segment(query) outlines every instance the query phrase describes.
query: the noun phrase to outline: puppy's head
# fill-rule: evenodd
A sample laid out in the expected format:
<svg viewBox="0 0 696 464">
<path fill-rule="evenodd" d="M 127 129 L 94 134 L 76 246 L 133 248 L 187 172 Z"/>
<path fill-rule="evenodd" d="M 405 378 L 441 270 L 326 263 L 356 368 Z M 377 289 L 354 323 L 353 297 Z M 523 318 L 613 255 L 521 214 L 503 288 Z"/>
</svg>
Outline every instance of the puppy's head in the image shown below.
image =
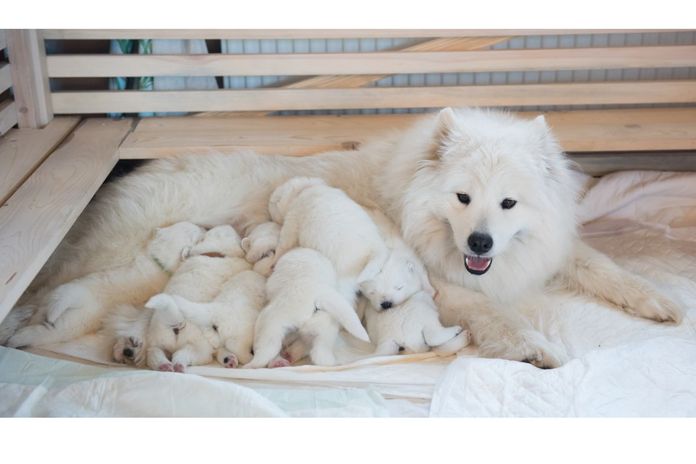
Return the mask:
<svg viewBox="0 0 696 464">
<path fill-rule="evenodd" d="M 247 261 L 254 264 L 264 258 L 272 256 L 274 252 L 278 242 L 280 230 L 280 226 L 274 222 L 266 222 L 259 225 L 252 229 L 249 235 L 241 240 L 241 246 L 245 253 Z"/>
<path fill-rule="evenodd" d="M 286 213 L 295 198 L 304 190 L 311 187 L 319 185 L 327 185 L 321 178 L 301 177 L 295 177 L 282 184 L 274 190 L 269 200 L 269 212 L 273 221 L 277 223 L 282 223 Z"/>
<path fill-rule="evenodd" d="M 401 304 L 416 293 L 422 290 L 433 296 L 435 292 L 429 281 L 425 268 L 418 258 L 409 250 L 401 250 L 397 249 L 391 253 L 378 273 L 372 278 L 360 283 L 360 291 L 369 301 L 376 310 L 385 310 Z"/>
<path fill-rule="evenodd" d="M 243 257 L 244 253 L 241 246 L 241 240 L 238 234 L 232 226 L 228 225 L 220 225 L 208 230 L 200 241 L 192 247 L 190 254 L 194 256 L 209 253 L 218 253 L 227 257 Z"/>
<path fill-rule="evenodd" d="M 180 222 L 168 227 L 160 228 L 156 229 L 153 237 L 148 246 L 148 250 L 151 256 L 159 261 L 166 269 L 171 270 L 184 258 L 189 254 L 192 247 L 201 240 L 205 233 L 204 229 L 190 222 Z"/>
</svg>

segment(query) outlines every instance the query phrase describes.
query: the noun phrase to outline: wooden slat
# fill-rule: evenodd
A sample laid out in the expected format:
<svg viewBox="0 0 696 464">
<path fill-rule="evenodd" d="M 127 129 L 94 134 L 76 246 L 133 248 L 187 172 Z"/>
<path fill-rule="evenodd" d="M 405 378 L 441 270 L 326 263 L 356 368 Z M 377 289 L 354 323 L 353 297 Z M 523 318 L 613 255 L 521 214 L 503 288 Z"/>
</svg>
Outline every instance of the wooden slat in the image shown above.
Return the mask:
<svg viewBox="0 0 696 464">
<path fill-rule="evenodd" d="M 61 117 L 53 120 L 45 127 L 41 129 L 18 129 L 12 130 L 0 139 L 0 204 L 4 204 L 16 190 L 35 170 L 65 137 L 69 134 L 79 121 L 77 117 Z"/>
<path fill-rule="evenodd" d="M 687 67 L 696 65 L 696 46 L 653 46 L 645 47 L 503 50 L 439 52 L 407 52 L 255 54 L 139 55 L 54 55 L 47 58 L 49 77 L 170 76 L 277 76 L 329 74 L 338 75 L 477 72 L 566 70 L 581 69 L 617 69 L 667 67 Z"/>
<path fill-rule="evenodd" d="M 414 114 L 394 115 L 322 116 L 277 116 L 261 118 L 153 118 L 142 120 L 119 148 L 120 158 L 155 158 L 190 153 L 204 153 L 210 151 L 228 152 L 241 148 L 249 148 L 265 154 L 310 155 L 329 150 L 350 149 L 396 129 L 403 129 L 421 119 L 424 115 Z M 547 112 L 546 117 L 565 151 L 573 152 L 635 152 L 674 150 L 696 150 L 696 108 L 642 109 Z M 537 112 L 522 112 L 520 116 L 532 118 Z"/>
<path fill-rule="evenodd" d="M 43 31 L 44 37 L 48 39 L 74 40 L 93 39 L 307 39 L 376 38 L 425 38 L 448 37 L 473 37 L 523 35 L 593 34 L 653 32 L 672 32 L 678 30 L 658 29 L 500 29 L 238 29 L 234 30 L 196 29 L 48 29 Z"/>
<path fill-rule="evenodd" d="M 33 174 L 0 209 L 0 254 L 2 261 L 0 268 L 0 320 L 4 317 L 23 292 L 62 239 L 106 177 L 117 160 L 116 149 L 131 127 L 131 120 L 112 121 L 92 118 L 76 129 L 72 138 L 52 153 Z"/>
<path fill-rule="evenodd" d="M 7 47 L 6 32 L 5 30 L 0 30 L 0 51 L 1 51 Z"/>
<path fill-rule="evenodd" d="M 1 136 L 10 130 L 14 126 L 17 124 L 17 117 L 16 104 L 11 100 L 8 99 L 0 102 L 0 136 Z"/>
<path fill-rule="evenodd" d="M 53 113 L 51 105 L 49 81 L 46 70 L 44 42 L 37 30 L 9 30 L 7 34 L 12 77 L 14 98 L 17 105 L 19 126 L 30 128 L 42 127 L 52 119 Z"/>
<path fill-rule="evenodd" d="M 482 106 L 583 105 L 605 104 L 609 105 L 671 103 L 696 103 L 696 81 L 690 80 L 673 81 L 617 82 L 507 85 L 420 87 L 379 87 L 352 89 L 286 89 L 187 91 L 97 91 L 61 92 L 52 94 L 54 111 L 59 114 L 155 111 L 159 112 L 194 111 L 268 111 L 283 110 L 442 107 L 447 106 Z"/>
<path fill-rule="evenodd" d="M 10 65 L 6 63 L 0 63 L 0 94 L 12 86 L 12 80 L 10 70 Z"/>
<path fill-rule="evenodd" d="M 684 171 L 696 171 L 696 151 L 688 152 L 661 152 L 639 153 L 616 153 L 584 154 L 570 153 L 570 158 L 579 165 L 583 172 L 595 176 L 604 175 L 612 172 L 626 170 Z"/>
</svg>

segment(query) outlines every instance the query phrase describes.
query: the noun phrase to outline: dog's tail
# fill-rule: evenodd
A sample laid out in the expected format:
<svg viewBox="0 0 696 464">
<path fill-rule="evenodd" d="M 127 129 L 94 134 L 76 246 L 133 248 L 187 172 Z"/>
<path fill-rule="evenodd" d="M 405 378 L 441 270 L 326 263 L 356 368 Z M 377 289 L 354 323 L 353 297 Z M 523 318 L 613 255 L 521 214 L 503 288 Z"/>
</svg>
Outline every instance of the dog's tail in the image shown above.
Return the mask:
<svg viewBox="0 0 696 464">
<path fill-rule="evenodd" d="M 331 290 L 326 292 L 319 297 L 315 302 L 317 309 L 326 311 L 333 317 L 351 334 L 361 340 L 369 342 L 369 337 L 365 329 L 362 325 L 355 310 L 346 300 L 341 294 L 336 291 Z"/>
</svg>

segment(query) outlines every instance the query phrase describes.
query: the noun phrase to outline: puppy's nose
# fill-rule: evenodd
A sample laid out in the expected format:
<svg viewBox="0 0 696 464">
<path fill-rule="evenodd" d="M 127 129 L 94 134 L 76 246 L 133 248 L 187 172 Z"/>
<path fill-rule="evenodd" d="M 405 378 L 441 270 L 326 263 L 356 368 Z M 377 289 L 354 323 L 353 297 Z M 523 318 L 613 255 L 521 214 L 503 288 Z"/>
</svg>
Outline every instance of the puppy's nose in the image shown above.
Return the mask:
<svg viewBox="0 0 696 464">
<path fill-rule="evenodd" d="M 487 252 L 492 248 L 493 244 L 493 239 L 489 234 L 474 232 L 468 238 L 468 243 L 469 247 L 474 253 L 479 254 L 483 254 Z"/>
<path fill-rule="evenodd" d="M 394 304 L 390 301 L 383 301 L 380 305 L 382 309 L 388 309 L 392 307 L 393 305 Z"/>
<path fill-rule="evenodd" d="M 134 353 L 133 354 L 133 350 L 130 348 L 124 348 L 123 351 L 123 355 L 129 358 L 132 358 Z"/>
</svg>

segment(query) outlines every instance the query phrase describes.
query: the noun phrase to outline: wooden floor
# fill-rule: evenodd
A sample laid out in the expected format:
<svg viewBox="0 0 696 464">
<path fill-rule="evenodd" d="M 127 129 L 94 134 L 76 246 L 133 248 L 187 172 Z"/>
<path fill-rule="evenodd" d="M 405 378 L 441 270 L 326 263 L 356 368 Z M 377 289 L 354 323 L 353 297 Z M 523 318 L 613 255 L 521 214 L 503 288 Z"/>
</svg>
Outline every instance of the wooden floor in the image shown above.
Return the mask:
<svg viewBox="0 0 696 464">
<path fill-rule="evenodd" d="M 156 118 L 140 120 L 125 119 L 117 121 L 95 118 L 79 122 L 79 118 L 65 117 L 55 119 L 43 129 L 13 129 L 0 139 L 0 311 L 1 320 L 21 295 L 68 231 L 119 159 L 151 158 L 215 151 L 230 152 L 242 148 L 253 149 L 262 153 L 301 156 L 337 149 L 354 149 L 368 141 L 396 129 L 405 128 L 423 115 L 376 115 L 372 116 L 242 117 Z M 547 119 L 565 151 L 569 152 L 585 171 L 594 174 L 624 169 L 696 170 L 696 108 L 582 111 L 547 113 Z M 522 113 L 526 117 L 534 117 L 536 113 Z"/>
</svg>

